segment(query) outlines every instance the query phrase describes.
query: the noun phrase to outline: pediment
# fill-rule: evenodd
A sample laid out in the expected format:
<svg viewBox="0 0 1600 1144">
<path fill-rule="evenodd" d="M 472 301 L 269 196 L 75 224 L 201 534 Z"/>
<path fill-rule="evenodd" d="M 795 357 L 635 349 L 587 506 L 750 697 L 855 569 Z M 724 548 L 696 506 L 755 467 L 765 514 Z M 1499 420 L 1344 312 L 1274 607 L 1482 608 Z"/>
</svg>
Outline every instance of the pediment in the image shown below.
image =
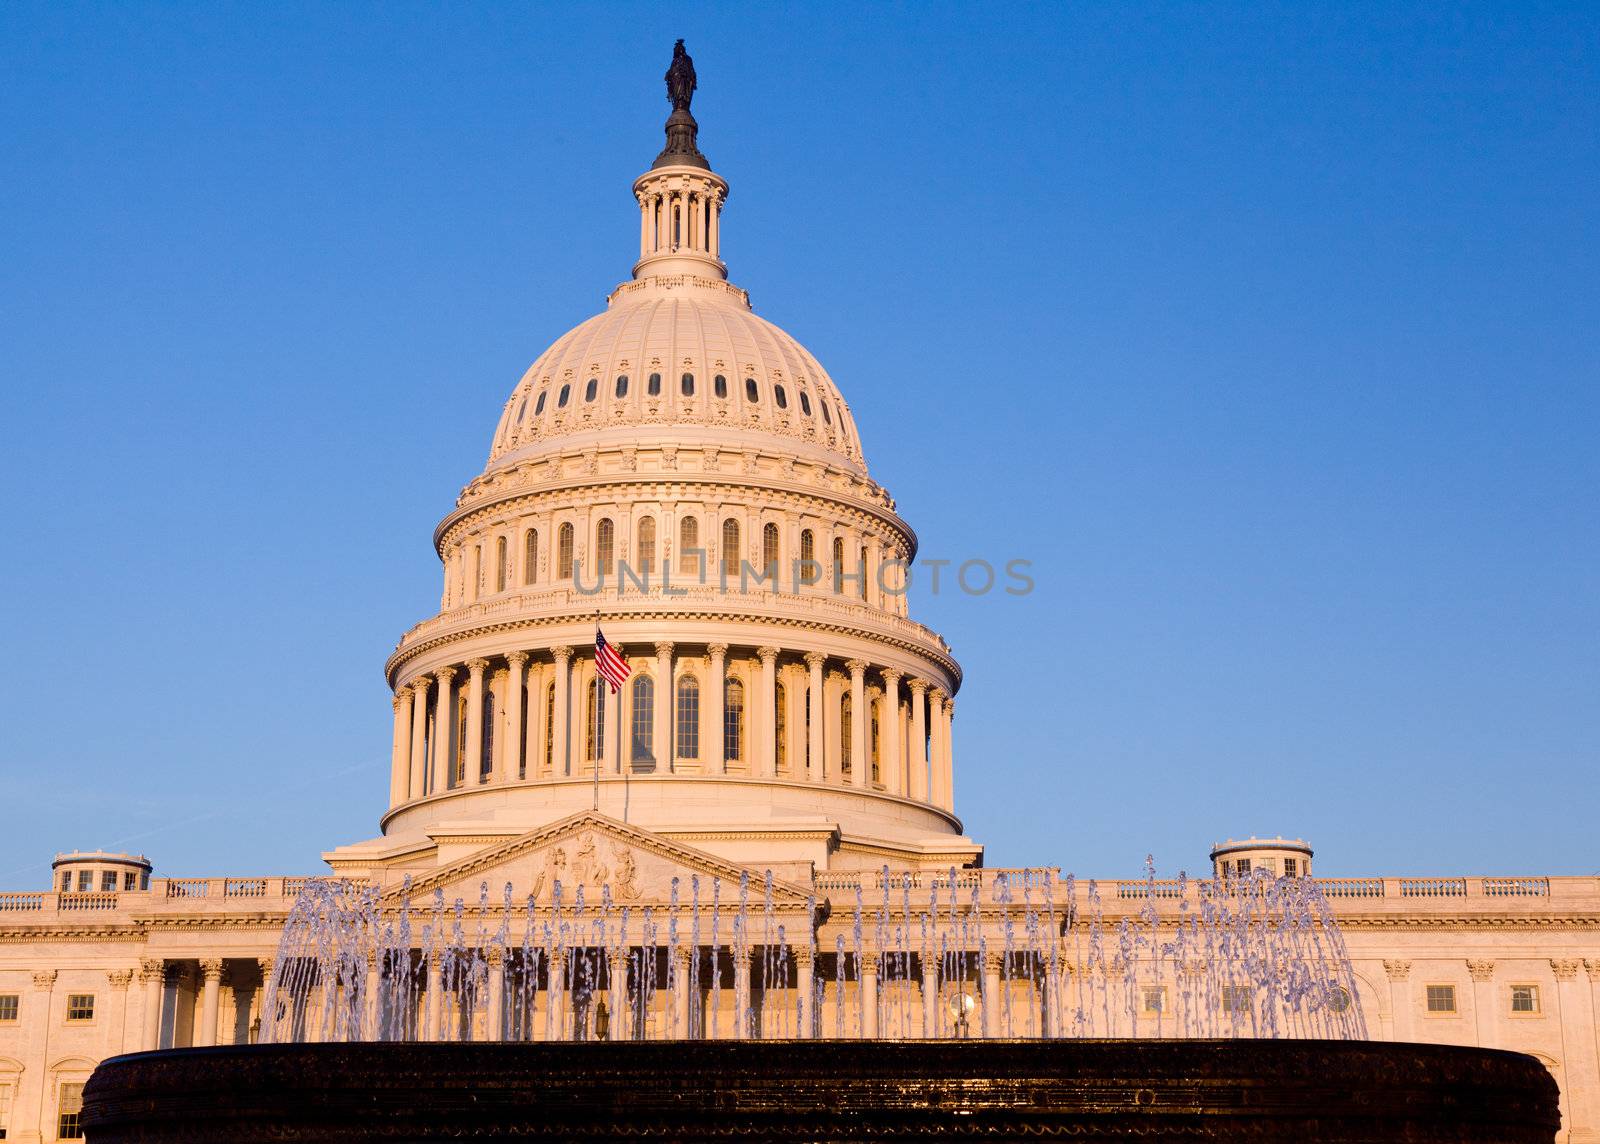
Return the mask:
<svg viewBox="0 0 1600 1144">
<path fill-rule="evenodd" d="M 539 908 L 552 904 L 557 880 L 561 883 L 563 905 L 572 905 L 580 886 L 587 904 L 598 904 L 608 886 L 614 906 L 666 906 L 672 901 L 672 880 L 678 878 L 678 900 L 687 906 L 694 878 L 699 878 L 702 903 L 710 900 L 714 881 L 720 879 L 722 901 L 736 901 L 741 877 L 749 875 L 751 902 L 763 901 L 765 872 L 744 867 L 595 812 L 582 812 L 506 842 L 500 842 L 413 880 L 408 890 L 413 904 L 442 891 L 446 901 L 478 902 L 486 883 L 491 903 L 501 902 L 507 882 L 512 886 L 512 900 L 520 905 L 532 893 Z M 805 909 L 811 894 L 806 886 L 774 878 L 772 889 L 774 907 L 781 910 Z M 396 886 L 383 894 L 386 901 L 396 902 L 408 891 Z"/>
</svg>

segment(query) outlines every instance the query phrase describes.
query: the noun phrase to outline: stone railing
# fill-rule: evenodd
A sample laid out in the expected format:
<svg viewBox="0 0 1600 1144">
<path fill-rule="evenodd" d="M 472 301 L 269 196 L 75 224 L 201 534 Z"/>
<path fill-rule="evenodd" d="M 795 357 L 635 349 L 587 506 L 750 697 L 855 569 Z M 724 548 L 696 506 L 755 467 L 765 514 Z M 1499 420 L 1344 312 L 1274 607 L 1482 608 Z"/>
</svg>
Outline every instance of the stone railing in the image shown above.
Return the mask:
<svg viewBox="0 0 1600 1144">
<path fill-rule="evenodd" d="M 0 892 L 0 913 L 40 911 L 44 909 L 46 894 L 42 892 Z"/>
<path fill-rule="evenodd" d="M 1486 877 L 1481 880 L 1482 893 L 1488 897 L 1550 897 L 1550 881 L 1548 877 Z"/>
<path fill-rule="evenodd" d="M 1429 897 L 1433 898 L 1456 897 L 1465 897 L 1467 893 L 1467 880 L 1463 878 L 1430 877 L 1432 878 L 1399 878 L 1399 892 L 1401 897 Z"/>
<path fill-rule="evenodd" d="M 256 878 L 226 878 L 224 884 L 224 896 L 229 898 L 248 897 L 267 897 L 269 879 L 262 877 Z"/>
<path fill-rule="evenodd" d="M 1323 895 L 1328 898 L 1384 898 L 1384 880 L 1380 878 L 1320 878 L 1315 880 Z"/>
<path fill-rule="evenodd" d="M 94 892 L 62 893 L 58 895 L 58 909 L 63 911 L 116 910 L 118 903 L 118 893 L 109 892 Z"/>
<path fill-rule="evenodd" d="M 199 898 L 208 896 L 209 880 L 201 878 L 192 878 L 188 879 L 165 879 L 166 897 L 171 898 Z"/>
</svg>

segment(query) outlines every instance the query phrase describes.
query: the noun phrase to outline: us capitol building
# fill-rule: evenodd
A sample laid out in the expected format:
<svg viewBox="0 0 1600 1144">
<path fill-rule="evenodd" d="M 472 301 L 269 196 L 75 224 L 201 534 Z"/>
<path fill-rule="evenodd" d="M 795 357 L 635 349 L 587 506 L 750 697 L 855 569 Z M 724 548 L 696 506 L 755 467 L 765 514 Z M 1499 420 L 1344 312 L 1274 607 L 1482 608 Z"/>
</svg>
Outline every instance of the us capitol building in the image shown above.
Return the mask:
<svg viewBox="0 0 1600 1144">
<path fill-rule="evenodd" d="M 962 672 L 942 637 L 910 618 L 900 583 L 918 541 L 866 464 L 864 446 L 841 389 L 801 343 L 754 312 L 748 294 L 728 280 L 721 225 L 730 187 L 698 150 L 693 68 L 680 48 L 668 78 L 667 147 L 631 186 L 638 213 L 638 260 L 601 312 L 555 340 L 513 388 L 491 437 L 487 463 L 433 533 L 443 580 L 439 612 L 405 632 L 384 667 L 393 690 L 392 768 L 380 835 L 324 854 L 335 878 L 478 902 L 482 885 L 547 897 L 554 880 L 666 912 L 678 882 L 772 878 L 771 910 L 828 952 L 850 928 L 859 891 L 873 901 L 885 867 L 920 910 L 954 881 L 982 895 L 1011 873 L 989 868 L 955 812 L 952 720 Z M 260 1034 L 262 996 L 284 922 L 305 878 L 230 873 L 160 878 L 143 855 L 72 852 L 56 856 L 52 884 L 0 894 L 0 1137 L 32 1143 L 77 1137 L 80 1086 L 102 1058 L 144 1048 L 247 1042 Z M 1600 877 L 1450 876 L 1319 879 L 1342 927 L 1371 1036 L 1517 1049 L 1541 1059 L 1561 1085 L 1564 1140 L 1600 1141 Z M 825 1014 L 811 1012 L 813 973 L 866 1002 L 848 1035 L 949 1035 L 943 1004 L 910 958 L 894 980 L 870 948 L 849 965 L 796 956 L 793 1036 L 834 1035 Z M 1050 981 L 1017 985 L 993 940 L 972 971 L 984 1022 L 1032 1004 L 1039 1034 L 1051 1033 Z M 1210 856 L 1216 873 L 1314 877 L 1309 845 L 1277 837 L 1218 843 Z M 595 676 L 596 617 L 633 672 L 616 694 Z M 1146 903 L 1143 880 L 1102 882 L 1107 921 Z M 590 1036 L 576 1010 L 525 1025 L 517 1035 Z M 917 999 L 886 1029 L 879 999 L 897 988 Z M 1086 890 L 1057 876 L 1052 907 L 1067 911 Z M 499 1002 L 490 1003 L 487 1035 L 512 1035 Z M 732 966 L 726 988 L 749 990 L 748 968 Z M 1122 1032 L 1140 1035 L 1160 996 Z"/>
</svg>

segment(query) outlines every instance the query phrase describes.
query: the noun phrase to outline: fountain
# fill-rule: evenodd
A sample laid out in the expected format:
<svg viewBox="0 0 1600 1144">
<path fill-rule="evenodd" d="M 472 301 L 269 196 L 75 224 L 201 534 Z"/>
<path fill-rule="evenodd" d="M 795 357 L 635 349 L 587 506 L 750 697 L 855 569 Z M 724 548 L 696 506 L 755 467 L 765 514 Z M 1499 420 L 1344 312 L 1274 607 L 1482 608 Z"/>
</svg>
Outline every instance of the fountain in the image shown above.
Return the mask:
<svg viewBox="0 0 1600 1144">
<path fill-rule="evenodd" d="M 1227 1139 L 1550 1141 L 1556 1128 L 1554 1081 L 1531 1059 L 1507 1052 L 1368 1042 L 1358 991 L 1334 918 L 1312 878 L 1157 879 L 1151 866 L 1143 883 L 1118 883 L 1109 907 L 1099 886 L 1047 871 L 891 873 L 852 878 L 845 901 L 779 902 L 773 876 L 674 880 L 664 904 L 639 904 L 607 882 L 594 894 L 554 879 L 544 897 L 481 885 L 475 901 L 329 880 L 308 882 L 284 929 L 257 1045 L 133 1054 L 105 1062 L 84 1094 L 91 1141 L 433 1138 L 447 1135 L 753 1137 L 844 1140 L 910 1132 L 959 1135 L 1196 1136 Z M 815 936 L 830 917 L 831 948 Z"/>
</svg>

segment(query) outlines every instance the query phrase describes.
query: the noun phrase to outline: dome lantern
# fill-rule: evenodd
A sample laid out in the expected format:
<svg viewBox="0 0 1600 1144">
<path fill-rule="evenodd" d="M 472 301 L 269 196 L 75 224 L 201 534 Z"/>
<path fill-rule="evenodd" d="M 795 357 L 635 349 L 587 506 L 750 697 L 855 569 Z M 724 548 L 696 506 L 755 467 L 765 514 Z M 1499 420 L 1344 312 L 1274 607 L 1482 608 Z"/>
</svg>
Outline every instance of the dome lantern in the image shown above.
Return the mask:
<svg viewBox="0 0 1600 1144">
<path fill-rule="evenodd" d="M 674 57 L 666 75 L 667 95 L 673 109 L 665 124 L 667 143 L 648 172 L 633 183 L 633 192 L 641 210 L 640 253 L 632 275 L 635 280 L 678 275 L 725 280 L 728 274 L 720 256 L 720 212 L 729 192 L 727 182 L 713 172 L 697 145 L 698 125 L 689 108 L 698 82 L 692 62 L 680 38 L 675 45 Z"/>
</svg>

